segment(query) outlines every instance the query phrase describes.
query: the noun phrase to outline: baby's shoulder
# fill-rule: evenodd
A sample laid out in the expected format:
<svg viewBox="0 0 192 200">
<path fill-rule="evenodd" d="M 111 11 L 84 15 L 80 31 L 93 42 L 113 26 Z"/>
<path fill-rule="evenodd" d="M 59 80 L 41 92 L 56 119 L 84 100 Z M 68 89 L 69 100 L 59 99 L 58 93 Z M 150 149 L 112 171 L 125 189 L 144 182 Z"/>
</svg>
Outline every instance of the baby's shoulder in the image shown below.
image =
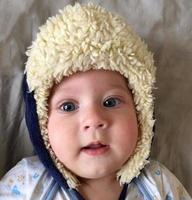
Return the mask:
<svg viewBox="0 0 192 200">
<path fill-rule="evenodd" d="M 142 172 L 139 178 L 145 184 L 146 188 L 149 188 L 149 192 L 156 195 L 157 199 L 181 199 L 186 200 L 191 199 L 183 186 L 173 173 L 169 170 L 161 163 L 157 161 L 153 160 L 149 160 L 149 162 L 145 167 Z"/>
<path fill-rule="evenodd" d="M 173 173 L 161 163 L 158 161 L 157 161 L 150 159 L 148 164 L 147 164 L 143 170 L 142 176 L 146 179 L 152 183 L 156 185 L 163 190 L 163 188 L 169 188 L 171 184 L 171 186 L 175 186 L 182 185 Z"/>
<path fill-rule="evenodd" d="M 7 196 L 9 199 L 14 198 L 27 199 L 26 195 L 30 194 L 32 191 L 36 186 L 39 181 L 40 177 L 41 179 L 44 173 L 45 175 L 45 169 L 43 165 L 36 155 L 32 157 L 26 158 L 25 158 L 18 162 L 15 167 L 14 167 L 9 171 L 7 173 L 1 180 L 0 183 L 0 196 L 4 198 L 5 200 Z"/>
<path fill-rule="evenodd" d="M 15 165 L 16 166 L 12 168 L 9 172 L 11 172 L 17 169 L 19 170 L 19 169 L 32 171 L 35 170 L 41 171 L 45 170 L 45 168 L 42 163 L 39 159 L 38 156 L 33 156 L 25 158 L 24 158 Z"/>
<path fill-rule="evenodd" d="M 162 178 L 166 178 L 163 176 L 168 173 L 169 175 L 173 175 L 163 164 L 158 161 L 157 161 L 150 159 L 148 165 L 147 163 L 145 167 L 144 167 L 142 175 L 146 177 L 145 178 L 149 179 L 152 182 L 162 181 Z"/>
<path fill-rule="evenodd" d="M 25 180 L 26 178 L 31 179 L 39 177 L 45 170 L 44 166 L 43 165 L 37 156 L 33 156 L 31 157 L 25 158 L 20 161 L 10 170 L 7 173 L 3 178 L 2 180 L 9 178 L 13 178 L 17 180 L 23 180 L 19 182 L 21 182 Z"/>
</svg>

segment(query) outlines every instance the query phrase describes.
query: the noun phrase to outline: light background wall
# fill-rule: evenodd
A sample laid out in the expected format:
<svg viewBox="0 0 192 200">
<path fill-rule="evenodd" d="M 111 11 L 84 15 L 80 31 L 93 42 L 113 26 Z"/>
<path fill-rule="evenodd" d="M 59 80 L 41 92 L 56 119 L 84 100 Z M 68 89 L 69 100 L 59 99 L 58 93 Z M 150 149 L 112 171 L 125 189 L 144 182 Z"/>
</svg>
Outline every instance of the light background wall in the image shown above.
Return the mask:
<svg viewBox="0 0 192 200">
<path fill-rule="evenodd" d="M 157 80 L 155 94 L 155 109 L 156 127 L 151 156 L 166 165 L 179 179 L 185 186 L 192 196 L 192 21 L 192 1 L 190 0 L 120 0 L 93 0 L 91 1 L 103 6 L 112 11 L 119 13 L 148 44 L 150 50 L 154 52 L 155 63 L 157 67 Z M 21 94 L 21 84 L 23 71 L 26 60 L 25 51 L 35 37 L 38 30 L 38 26 L 45 22 L 48 17 L 57 13 L 58 9 L 62 8 L 68 3 L 74 4 L 75 1 L 65 0 L 13 0 L 1 0 L 0 3 L 0 177 L 17 162 L 23 157 L 32 154 L 32 147 L 29 140 L 23 116 L 23 104 Z M 81 2 L 89 2 L 87 1 L 78 1 Z"/>
</svg>

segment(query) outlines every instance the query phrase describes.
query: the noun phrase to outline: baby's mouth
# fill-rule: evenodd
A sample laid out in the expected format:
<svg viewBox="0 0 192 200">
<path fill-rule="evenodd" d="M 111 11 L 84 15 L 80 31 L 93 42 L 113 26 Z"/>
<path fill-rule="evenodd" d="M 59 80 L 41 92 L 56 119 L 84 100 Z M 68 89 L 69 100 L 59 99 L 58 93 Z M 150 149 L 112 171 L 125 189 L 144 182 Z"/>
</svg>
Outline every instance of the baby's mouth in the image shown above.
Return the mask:
<svg viewBox="0 0 192 200">
<path fill-rule="evenodd" d="M 103 144 L 100 142 L 92 142 L 86 146 L 82 148 L 82 152 L 92 156 L 95 156 L 103 154 L 107 151 L 109 150 L 109 145 Z"/>
</svg>

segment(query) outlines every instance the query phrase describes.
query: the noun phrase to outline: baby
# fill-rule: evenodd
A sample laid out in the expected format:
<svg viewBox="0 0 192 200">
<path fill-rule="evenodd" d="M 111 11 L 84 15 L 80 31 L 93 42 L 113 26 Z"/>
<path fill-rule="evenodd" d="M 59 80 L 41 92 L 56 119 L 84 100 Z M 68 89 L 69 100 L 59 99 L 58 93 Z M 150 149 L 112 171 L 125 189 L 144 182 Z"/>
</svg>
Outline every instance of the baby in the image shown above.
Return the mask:
<svg viewBox="0 0 192 200">
<path fill-rule="evenodd" d="M 0 200 L 10 199 L 75 200 L 126 200 L 146 200 L 159 199 L 190 200 L 191 198 L 176 177 L 161 164 L 149 158 L 152 139 L 154 122 L 153 115 L 153 97 L 152 92 L 155 80 L 155 69 L 152 56 L 144 43 L 121 18 L 96 5 L 90 4 L 84 5 L 76 4 L 72 6 L 67 6 L 57 15 L 48 19 L 45 25 L 41 27 L 36 39 L 27 52 L 28 57 L 23 84 L 23 89 L 26 108 L 26 121 L 30 136 L 37 156 L 24 159 L 5 175 L 0 184 Z"/>
</svg>

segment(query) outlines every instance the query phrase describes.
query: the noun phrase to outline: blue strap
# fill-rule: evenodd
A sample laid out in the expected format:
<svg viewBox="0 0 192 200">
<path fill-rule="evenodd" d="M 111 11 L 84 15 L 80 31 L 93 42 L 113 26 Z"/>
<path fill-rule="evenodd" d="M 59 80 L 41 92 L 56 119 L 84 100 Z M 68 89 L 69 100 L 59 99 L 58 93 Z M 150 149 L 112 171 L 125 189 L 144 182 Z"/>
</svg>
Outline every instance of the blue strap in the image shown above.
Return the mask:
<svg viewBox="0 0 192 200">
<path fill-rule="evenodd" d="M 53 200 L 54 196 L 55 196 L 57 191 L 58 191 L 59 186 L 58 183 L 57 183 L 53 180 L 51 184 L 46 193 L 42 199 L 43 200 Z"/>
<path fill-rule="evenodd" d="M 70 189 L 69 193 L 70 191 L 70 199 L 73 200 L 84 200 L 84 199 L 78 191 L 74 189 Z"/>
<path fill-rule="evenodd" d="M 119 200 L 125 200 L 127 192 L 128 184 L 124 184 L 123 189 L 120 195 Z"/>
<path fill-rule="evenodd" d="M 55 180 L 53 180 L 50 185 L 48 189 L 42 199 L 43 200 L 53 200 L 60 186 L 59 185 Z M 67 195 L 68 199 L 75 200 L 84 200 L 82 196 L 74 189 L 67 189 L 67 190 L 63 188 L 62 188 L 64 191 L 65 195 Z"/>
<path fill-rule="evenodd" d="M 153 200 L 153 198 L 152 198 L 150 193 L 143 182 L 141 178 L 138 177 L 133 180 L 133 181 L 136 185 L 138 188 L 140 193 L 143 195 L 144 199 L 145 200 Z"/>
</svg>

